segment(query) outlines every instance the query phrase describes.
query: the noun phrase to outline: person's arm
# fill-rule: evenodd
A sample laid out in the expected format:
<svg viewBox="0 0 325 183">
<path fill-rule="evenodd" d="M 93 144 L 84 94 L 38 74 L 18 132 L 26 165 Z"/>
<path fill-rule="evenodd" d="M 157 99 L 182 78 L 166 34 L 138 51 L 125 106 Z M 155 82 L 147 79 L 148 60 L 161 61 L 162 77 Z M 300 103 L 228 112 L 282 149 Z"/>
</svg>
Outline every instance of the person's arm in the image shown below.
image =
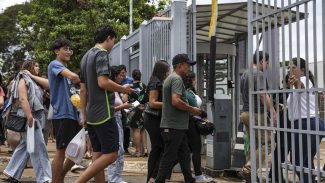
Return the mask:
<svg viewBox="0 0 325 183">
<path fill-rule="evenodd" d="M 26 83 L 24 79 L 20 79 L 19 83 L 18 84 L 18 89 L 19 101 L 24 113 L 26 116 L 29 128 L 30 127 L 32 127 L 33 119 L 32 113 L 31 110 L 28 100 L 27 93 L 27 88 Z"/>
<path fill-rule="evenodd" d="M 182 100 L 180 95 L 176 93 L 173 93 L 172 96 L 172 105 L 181 110 L 189 112 L 193 114 L 194 115 L 199 115 L 201 114 L 201 110 L 199 108 L 195 107 L 193 107 L 188 104 Z"/>
<path fill-rule="evenodd" d="M 157 109 L 161 109 L 163 104 L 162 102 L 158 101 L 159 93 L 159 91 L 157 90 L 150 90 L 149 93 L 149 104 L 150 108 Z"/>
<path fill-rule="evenodd" d="M 70 71 L 70 70 L 66 68 L 62 70 L 60 74 L 60 75 L 69 79 L 73 82 L 71 83 L 79 83 L 80 81 L 79 76 L 76 74 Z"/>
<path fill-rule="evenodd" d="M 261 105 L 264 105 L 264 100 L 266 105 L 267 110 L 271 115 L 272 113 L 273 110 L 273 120 L 274 126 L 277 126 L 277 115 L 275 110 L 273 106 L 271 109 L 271 100 L 268 94 L 261 94 L 260 97 Z"/>
<path fill-rule="evenodd" d="M 127 94 L 132 92 L 133 91 L 131 87 L 129 86 L 122 86 L 109 79 L 107 76 L 103 75 L 102 75 L 97 78 L 98 82 L 98 86 L 103 89 L 106 90 L 113 92 L 118 92 Z"/>
<path fill-rule="evenodd" d="M 104 51 L 102 51 L 98 53 L 95 60 L 96 66 L 96 70 L 98 86 L 103 89 L 106 90 L 113 92 L 116 92 L 123 93 L 127 94 L 132 92 L 132 90 L 130 86 L 122 86 L 109 79 L 110 73 L 109 60 L 108 53 Z"/>
<path fill-rule="evenodd" d="M 4 105 L 4 98 L 5 94 L 1 86 L 0 88 L 0 107 L 1 109 Z"/>
<path fill-rule="evenodd" d="M 25 73 L 32 79 L 37 83 L 43 87 L 43 88 L 48 89 L 49 87 L 49 83 L 48 79 L 37 76 L 34 75 L 29 72 L 30 71 L 24 70 Z"/>
<path fill-rule="evenodd" d="M 87 97 L 87 91 L 85 83 L 80 83 L 80 107 L 81 121 L 84 127 L 86 127 L 87 124 L 86 115 Z"/>
<path fill-rule="evenodd" d="M 4 96 L 0 96 L 0 107 L 1 109 L 4 105 Z"/>
<path fill-rule="evenodd" d="M 122 104 L 118 106 L 117 105 L 114 109 L 116 110 L 114 111 L 119 111 L 124 109 L 128 109 L 133 107 L 132 104 L 131 104 L 127 102 L 126 102 Z"/>
</svg>

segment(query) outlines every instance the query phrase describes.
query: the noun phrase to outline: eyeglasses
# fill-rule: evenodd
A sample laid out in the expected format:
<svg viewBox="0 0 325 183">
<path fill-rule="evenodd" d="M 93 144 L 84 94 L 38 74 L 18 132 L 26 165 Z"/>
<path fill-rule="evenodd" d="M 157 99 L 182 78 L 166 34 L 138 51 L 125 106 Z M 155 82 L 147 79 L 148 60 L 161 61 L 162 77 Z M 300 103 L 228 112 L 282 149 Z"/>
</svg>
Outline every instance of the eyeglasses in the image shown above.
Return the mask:
<svg viewBox="0 0 325 183">
<path fill-rule="evenodd" d="M 66 48 L 66 47 L 62 49 L 66 52 L 70 52 L 71 56 L 73 54 L 73 50 L 69 48 Z"/>
</svg>

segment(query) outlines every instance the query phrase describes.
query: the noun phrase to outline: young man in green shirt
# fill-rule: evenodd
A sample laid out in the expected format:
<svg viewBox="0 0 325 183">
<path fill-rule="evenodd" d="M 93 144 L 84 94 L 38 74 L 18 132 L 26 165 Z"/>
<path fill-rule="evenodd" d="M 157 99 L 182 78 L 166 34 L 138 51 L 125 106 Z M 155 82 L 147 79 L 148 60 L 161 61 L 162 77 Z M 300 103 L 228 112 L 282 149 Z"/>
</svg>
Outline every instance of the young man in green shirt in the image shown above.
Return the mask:
<svg viewBox="0 0 325 183">
<path fill-rule="evenodd" d="M 186 183 L 192 183 L 196 181 L 192 176 L 190 166 L 190 151 L 188 145 L 186 133 L 188 129 L 189 118 L 189 114 L 200 115 L 201 111 L 200 109 L 189 105 L 186 96 L 186 90 L 182 78 L 188 74 L 191 65 L 197 64 L 196 62 L 190 61 L 187 54 L 179 54 L 174 57 L 172 61 L 174 72 L 167 77 L 163 85 L 163 99 L 162 118 L 160 127 L 163 129 L 162 136 L 164 143 L 164 153 L 160 163 L 159 171 L 156 179 L 156 183 L 164 183 L 166 178 L 176 162 L 180 163 L 184 178 Z"/>
</svg>

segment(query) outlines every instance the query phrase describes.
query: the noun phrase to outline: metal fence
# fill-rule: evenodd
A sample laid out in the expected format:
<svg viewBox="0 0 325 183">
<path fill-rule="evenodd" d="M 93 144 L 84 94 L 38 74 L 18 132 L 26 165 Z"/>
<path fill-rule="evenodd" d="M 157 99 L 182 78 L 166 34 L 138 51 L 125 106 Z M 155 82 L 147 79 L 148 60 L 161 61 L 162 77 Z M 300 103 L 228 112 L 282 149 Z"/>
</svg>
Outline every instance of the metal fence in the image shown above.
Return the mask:
<svg viewBox="0 0 325 183">
<path fill-rule="evenodd" d="M 134 31 L 131 35 L 122 37 L 119 43 L 116 44 L 113 48 L 110 55 L 111 61 L 111 65 L 115 65 L 124 64 L 128 68 L 128 72 L 131 73 L 133 69 L 139 69 L 142 73 L 142 82 L 148 83 L 154 64 L 161 59 L 168 61 L 170 63 L 173 56 L 179 53 L 186 53 L 187 44 L 186 25 L 187 14 L 186 1 L 175 1 L 165 10 L 149 21 L 144 21 L 137 30 Z"/>
<path fill-rule="evenodd" d="M 250 85 L 249 90 L 249 121 L 251 157 L 251 178 L 252 182 L 298 182 L 320 182 L 325 176 L 323 167 L 325 162 L 324 144 L 320 142 L 324 134 L 324 114 L 320 111 L 325 105 L 321 95 L 324 90 L 324 83 L 319 87 L 319 75 L 324 82 L 324 73 L 318 73 L 317 61 L 325 60 L 325 2 L 321 0 L 262 0 L 258 1 L 248 0 L 248 56 Z M 257 62 L 257 69 L 252 66 L 255 52 L 257 61 L 260 53 L 264 60 L 269 53 L 269 60 L 268 71 L 262 70 L 262 65 Z M 309 72 L 309 63 L 314 63 L 313 73 Z M 286 75 L 288 75 L 290 83 L 285 81 Z M 273 83 L 273 87 L 268 88 L 269 83 Z M 324 61 L 320 67 L 325 67 Z M 262 54 L 256 50 L 263 50 Z M 311 75 L 313 75 L 314 82 L 312 82 Z M 258 110 L 254 110 L 255 103 Z M 304 59 L 307 64 L 302 64 Z M 264 69 L 268 66 L 264 65 Z"/>
</svg>

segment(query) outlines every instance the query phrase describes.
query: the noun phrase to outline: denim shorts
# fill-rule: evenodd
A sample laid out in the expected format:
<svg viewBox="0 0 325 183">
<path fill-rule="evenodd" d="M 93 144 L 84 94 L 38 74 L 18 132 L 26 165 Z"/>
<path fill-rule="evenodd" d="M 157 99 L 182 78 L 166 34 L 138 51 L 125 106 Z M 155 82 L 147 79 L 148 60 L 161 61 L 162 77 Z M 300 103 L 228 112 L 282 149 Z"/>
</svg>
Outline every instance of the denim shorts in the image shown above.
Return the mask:
<svg viewBox="0 0 325 183">
<path fill-rule="evenodd" d="M 117 123 L 116 124 L 115 118 L 112 118 L 101 124 L 97 125 L 92 125 L 88 124 L 87 127 L 88 132 L 92 145 L 94 153 L 95 152 L 101 152 L 102 154 L 106 154 L 114 152 L 117 152 L 119 149 L 119 135 Z"/>
</svg>

